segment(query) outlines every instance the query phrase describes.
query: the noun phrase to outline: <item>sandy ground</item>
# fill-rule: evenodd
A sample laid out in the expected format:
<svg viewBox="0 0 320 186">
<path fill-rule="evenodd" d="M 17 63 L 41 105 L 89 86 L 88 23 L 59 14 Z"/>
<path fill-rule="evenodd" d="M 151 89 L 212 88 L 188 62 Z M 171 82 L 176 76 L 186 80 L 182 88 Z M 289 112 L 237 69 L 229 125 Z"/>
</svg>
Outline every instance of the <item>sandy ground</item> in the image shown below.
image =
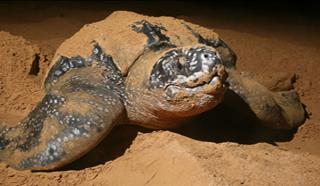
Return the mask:
<svg viewBox="0 0 320 186">
<path fill-rule="evenodd" d="M 117 126 L 101 144 L 86 156 L 59 171 L 45 172 L 16 171 L 5 165 L 0 163 L 0 185 L 318 185 L 320 180 L 320 112 L 319 55 L 320 51 L 319 27 L 314 21 L 298 15 L 288 16 L 281 14 L 252 16 L 255 12 L 244 14 L 229 9 L 223 10 L 219 9 L 220 14 L 211 14 L 207 7 L 202 15 L 181 11 L 173 15 L 216 30 L 238 54 L 238 69 L 268 78 L 272 74 L 287 72 L 298 74 L 298 79 L 295 86 L 311 117 L 296 131 L 275 131 L 255 126 L 246 117 L 221 105 L 212 111 L 205 113 L 178 129 L 170 131 L 155 131 L 133 126 Z M 16 123 L 25 116 L 43 95 L 41 84 L 48 66 L 56 48 L 85 24 L 103 19 L 114 9 L 119 9 L 118 5 L 111 6 L 106 10 L 92 6 L 80 9 L 81 5 L 48 6 L 31 4 L 27 5 L 16 4 L 14 8 L 3 5 L 0 18 L 0 119 L 11 124 Z M 159 11 L 143 11 L 150 15 L 160 15 Z M 137 8 L 129 8 L 139 11 Z"/>
</svg>

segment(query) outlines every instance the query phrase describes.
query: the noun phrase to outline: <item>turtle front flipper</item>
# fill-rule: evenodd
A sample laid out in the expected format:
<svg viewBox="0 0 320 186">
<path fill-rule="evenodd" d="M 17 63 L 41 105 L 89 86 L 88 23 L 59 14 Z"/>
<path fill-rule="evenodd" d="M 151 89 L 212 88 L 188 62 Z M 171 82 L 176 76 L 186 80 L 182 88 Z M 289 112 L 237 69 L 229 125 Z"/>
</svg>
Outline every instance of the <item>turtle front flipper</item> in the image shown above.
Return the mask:
<svg viewBox="0 0 320 186">
<path fill-rule="evenodd" d="M 228 77 L 229 89 L 242 98 L 242 100 L 246 103 L 261 122 L 268 127 L 279 129 L 292 129 L 296 128 L 301 125 L 305 121 L 306 117 L 305 110 L 297 95 L 296 91 L 292 90 L 285 91 L 273 92 L 254 80 L 246 76 L 243 76 L 233 69 L 228 69 Z"/>
<path fill-rule="evenodd" d="M 51 83 L 50 86 L 46 85 L 47 89 L 47 94 L 43 99 L 30 113 L 25 120 L 16 126 L 11 128 L 2 126 L 0 134 L 0 160 L 17 169 L 44 170 L 52 170 L 67 164 L 77 159 L 97 145 L 108 133 L 112 128 L 124 115 L 124 106 L 122 100 L 124 93 L 122 77 L 112 64 L 112 59 L 102 55 L 101 58 L 91 59 L 91 65 L 71 69 L 62 75 L 58 74 L 58 78 L 54 81 L 46 81 Z M 57 69 L 52 68 L 53 71 Z"/>
</svg>

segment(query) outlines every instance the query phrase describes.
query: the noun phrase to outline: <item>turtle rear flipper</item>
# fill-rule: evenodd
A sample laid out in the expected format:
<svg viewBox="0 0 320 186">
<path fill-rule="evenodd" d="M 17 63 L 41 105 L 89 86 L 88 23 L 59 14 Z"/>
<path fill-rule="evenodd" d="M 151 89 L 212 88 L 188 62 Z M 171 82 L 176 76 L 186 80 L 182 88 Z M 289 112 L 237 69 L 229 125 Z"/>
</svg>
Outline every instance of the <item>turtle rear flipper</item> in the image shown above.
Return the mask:
<svg viewBox="0 0 320 186">
<path fill-rule="evenodd" d="M 0 134 L 0 160 L 5 162 L 17 169 L 46 170 L 55 169 L 71 162 L 96 146 L 108 133 L 117 122 L 124 115 L 124 106 L 120 96 L 122 88 L 118 86 L 120 77 L 112 71 L 98 65 L 71 70 L 62 76 L 52 85 L 43 99 L 33 110 L 23 122 L 15 127 L 2 127 Z"/>
<path fill-rule="evenodd" d="M 302 104 L 299 99 L 297 94 L 294 90 L 275 92 L 271 91 L 259 83 L 252 79 L 241 75 L 237 72 L 232 69 L 228 71 L 228 78 L 229 88 L 240 97 L 249 106 L 252 111 L 261 122 L 268 127 L 280 129 L 292 129 L 296 128 L 302 124 L 305 120 L 305 110 Z"/>
</svg>

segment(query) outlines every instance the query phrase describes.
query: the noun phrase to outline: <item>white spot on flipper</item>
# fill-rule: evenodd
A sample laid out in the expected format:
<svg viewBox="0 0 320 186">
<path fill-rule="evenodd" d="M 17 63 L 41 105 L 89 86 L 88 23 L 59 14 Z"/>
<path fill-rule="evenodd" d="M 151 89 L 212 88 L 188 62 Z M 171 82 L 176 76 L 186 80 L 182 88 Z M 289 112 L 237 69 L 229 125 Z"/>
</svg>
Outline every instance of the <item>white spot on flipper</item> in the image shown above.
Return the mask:
<svg viewBox="0 0 320 186">
<path fill-rule="evenodd" d="M 51 145 L 51 149 L 56 150 L 58 148 L 54 145 Z"/>
<path fill-rule="evenodd" d="M 84 136 L 88 138 L 91 136 L 87 133 L 83 133 L 83 137 Z"/>
<path fill-rule="evenodd" d="M 65 143 L 66 142 L 69 140 L 68 137 L 65 136 L 63 139 Z"/>
<path fill-rule="evenodd" d="M 84 130 L 85 128 L 88 132 L 90 129 L 90 125 L 84 125 Z"/>
<path fill-rule="evenodd" d="M 80 130 L 76 128 L 74 130 L 73 128 L 73 132 L 75 135 L 79 135 L 80 134 Z"/>
</svg>

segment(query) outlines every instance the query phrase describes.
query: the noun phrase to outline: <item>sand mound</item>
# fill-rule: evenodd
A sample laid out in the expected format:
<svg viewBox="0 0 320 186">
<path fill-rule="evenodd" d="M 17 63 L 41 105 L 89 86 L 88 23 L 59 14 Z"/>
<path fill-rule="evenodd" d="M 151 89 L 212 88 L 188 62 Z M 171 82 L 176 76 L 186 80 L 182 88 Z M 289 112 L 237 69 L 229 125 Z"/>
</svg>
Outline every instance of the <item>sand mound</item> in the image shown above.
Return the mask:
<svg viewBox="0 0 320 186">
<path fill-rule="evenodd" d="M 285 185 L 316 185 L 320 180 L 319 176 L 320 172 L 318 168 L 320 165 L 319 157 L 305 153 L 296 154 L 267 144 L 258 144 L 249 146 L 232 143 L 219 143 L 199 142 L 183 136 L 169 132 L 158 131 L 151 133 L 138 135 L 131 146 L 126 151 L 124 155 L 113 161 L 95 167 L 77 171 L 72 171 L 45 173 L 33 173 L 26 171 L 23 172 L 15 171 L 2 165 L 0 171 L 1 174 L 0 181 L 9 185 L 33 185 L 35 182 L 38 185 L 268 185 L 272 184 Z"/>
<path fill-rule="evenodd" d="M 30 111 L 37 101 L 42 95 L 41 84 L 49 62 L 47 61 L 46 56 L 38 47 L 21 37 L 11 35 L 10 33 L 1 31 L 0 34 L 0 64 L 1 68 L 0 73 L 0 113 L 16 112 L 23 115 Z"/>
</svg>

